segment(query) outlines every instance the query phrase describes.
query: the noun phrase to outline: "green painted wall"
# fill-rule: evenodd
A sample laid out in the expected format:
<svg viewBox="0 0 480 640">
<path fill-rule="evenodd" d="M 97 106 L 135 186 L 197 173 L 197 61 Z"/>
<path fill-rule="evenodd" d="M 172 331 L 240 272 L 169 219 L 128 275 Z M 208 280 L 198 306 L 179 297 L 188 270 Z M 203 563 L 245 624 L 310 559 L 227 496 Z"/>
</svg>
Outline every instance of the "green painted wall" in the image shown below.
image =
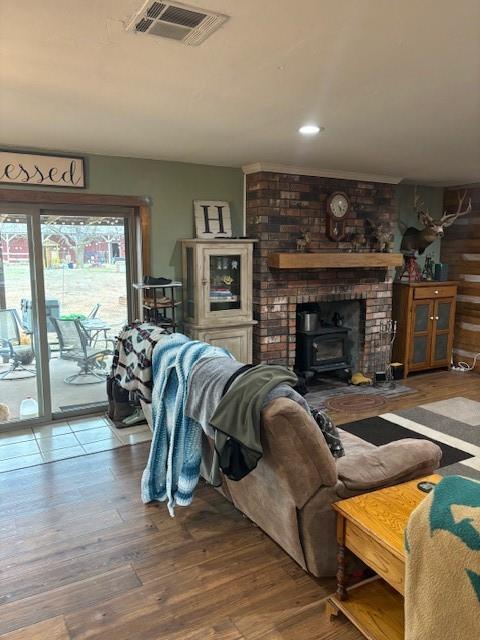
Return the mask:
<svg viewBox="0 0 480 640">
<path fill-rule="evenodd" d="M 241 169 L 199 165 L 172 162 L 99 156 L 90 156 L 88 160 L 89 192 L 103 194 L 144 195 L 152 198 L 152 270 L 154 275 L 181 278 L 181 252 L 179 239 L 194 237 L 193 199 L 213 199 L 230 201 L 231 208 L 233 235 L 241 235 L 243 226 L 243 174 Z"/>
<path fill-rule="evenodd" d="M 401 184 L 397 186 L 397 200 L 399 227 L 395 231 L 395 249 L 398 250 L 400 246 L 402 236 L 401 223 L 407 226 L 412 226 L 420 229 L 421 225 L 418 221 L 417 217 L 413 210 L 415 185 Z M 420 196 L 433 217 L 441 217 L 443 210 L 443 188 L 417 186 L 417 192 Z M 440 247 L 441 241 L 438 239 L 426 250 L 425 255 L 419 258 L 419 264 L 423 267 L 425 256 L 431 255 L 435 263 L 440 261 Z"/>
<path fill-rule="evenodd" d="M 181 278 L 181 252 L 179 239 L 194 237 L 193 206 L 193 199 L 212 199 L 230 201 L 233 235 L 241 235 L 243 231 L 243 173 L 241 169 L 173 162 L 141 159 L 92 155 L 86 156 L 86 168 L 88 189 L 80 191 L 100 194 L 149 196 L 152 201 L 152 275 Z M 11 188 L 23 188 L 16 185 Z"/>
</svg>

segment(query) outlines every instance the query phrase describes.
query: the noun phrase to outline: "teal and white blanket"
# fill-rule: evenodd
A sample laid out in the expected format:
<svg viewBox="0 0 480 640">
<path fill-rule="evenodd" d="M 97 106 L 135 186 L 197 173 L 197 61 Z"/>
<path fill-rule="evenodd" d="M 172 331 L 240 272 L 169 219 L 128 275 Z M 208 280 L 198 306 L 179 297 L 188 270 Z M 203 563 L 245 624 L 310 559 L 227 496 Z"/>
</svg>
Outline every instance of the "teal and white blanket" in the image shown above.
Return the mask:
<svg viewBox="0 0 480 640">
<path fill-rule="evenodd" d="M 197 341 L 193 341 L 183 334 L 173 333 L 157 344 L 153 353 L 153 381 L 152 404 L 153 436 L 147 465 L 143 473 L 141 487 L 142 502 L 147 503 L 153 501 L 167 501 L 169 512 L 173 518 L 175 505 L 186 506 L 192 502 L 194 491 L 198 483 L 200 473 L 202 428 L 198 423 L 186 415 L 184 409 L 188 388 L 188 378 L 194 364 L 202 358 L 223 357 L 233 357 L 226 350 Z"/>
<path fill-rule="evenodd" d="M 406 531 L 406 545 L 405 640 L 472 640 L 480 638 L 480 483 L 472 479 L 458 476 L 446 476 L 411 514 Z"/>
</svg>

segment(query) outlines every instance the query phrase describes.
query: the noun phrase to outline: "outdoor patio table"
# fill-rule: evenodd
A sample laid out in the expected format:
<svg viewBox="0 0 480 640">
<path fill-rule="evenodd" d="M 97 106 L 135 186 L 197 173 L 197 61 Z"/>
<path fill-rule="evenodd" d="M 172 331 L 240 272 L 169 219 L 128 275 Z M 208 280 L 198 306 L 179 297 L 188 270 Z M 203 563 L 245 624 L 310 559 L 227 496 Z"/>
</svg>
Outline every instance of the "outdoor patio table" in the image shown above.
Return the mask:
<svg viewBox="0 0 480 640">
<path fill-rule="evenodd" d="M 107 332 L 112 328 L 106 322 L 99 318 L 94 318 L 90 319 L 81 320 L 82 325 L 88 335 L 90 345 L 95 345 L 99 338 L 99 336 L 103 331 L 103 338 L 105 341 L 106 346 L 108 342 Z"/>
</svg>

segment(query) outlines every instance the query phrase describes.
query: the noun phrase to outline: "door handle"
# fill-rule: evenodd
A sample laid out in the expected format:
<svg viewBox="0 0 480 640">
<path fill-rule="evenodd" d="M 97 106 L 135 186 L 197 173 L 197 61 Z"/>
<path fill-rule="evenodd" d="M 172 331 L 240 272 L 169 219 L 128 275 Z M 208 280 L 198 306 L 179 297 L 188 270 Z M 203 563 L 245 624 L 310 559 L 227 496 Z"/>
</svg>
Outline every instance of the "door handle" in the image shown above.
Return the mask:
<svg viewBox="0 0 480 640">
<path fill-rule="evenodd" d="M 435 320 L 438 321 L 439 320 L 439 316 L 435 316 Z"/>
<path fill-rule="evenodd" d="M 434 319 L 433 315 L 432 317 L 431 315 L 430 320 L 433 321 Z"/>
</svg>

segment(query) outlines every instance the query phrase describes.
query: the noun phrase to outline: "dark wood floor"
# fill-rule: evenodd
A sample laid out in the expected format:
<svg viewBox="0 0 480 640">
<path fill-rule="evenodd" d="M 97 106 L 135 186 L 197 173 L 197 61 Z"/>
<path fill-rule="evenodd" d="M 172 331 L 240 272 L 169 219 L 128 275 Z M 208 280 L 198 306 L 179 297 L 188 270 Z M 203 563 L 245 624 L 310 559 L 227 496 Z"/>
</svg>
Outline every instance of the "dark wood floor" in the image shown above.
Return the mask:
<svg viewBox="0 0 480 640">
<path fill-rule="evenodd" d="M 417 393 L 401 395 L 396 398 L 387 401 L 385 405 L 373 413 L 353 413 L 349 411 L 347 406 L 345 412 L 331 413 L 338 425 L 381 413 L 390 412 L 458 396 L 480 401 L 480 375 L 476 373 L 468 373 L 450 372 L 441 370 L 433 373 L 412 375 L 406 380 L 401 383 L 415 389 Z"/>
<path fill-rule="evenodd" d="M 357 631 L 343 619 L 329 623 L 324 614 L 324 600 L 334 587 L 333 580 L 315 580 L 303 572 L 274 543 L 210 487 L 199 487 L 192 507 L 179 509 L 176 519 L 169 518 L 164 505 L 144 506 L 139 500 L 139 483 L 149 446 L 142 444 L 0 474 L 0 638 L 11 640 L 111 639 L 116 640 L 361 640 Z M 408 383 L 419 388 L 419 393 L 402 399 L 404 407 L 460 394 L 480 401 L 480 377 L 440 373 L 413 379 Z M 398 400 L 381 411 L 398 408 Z"/>
</svg>

